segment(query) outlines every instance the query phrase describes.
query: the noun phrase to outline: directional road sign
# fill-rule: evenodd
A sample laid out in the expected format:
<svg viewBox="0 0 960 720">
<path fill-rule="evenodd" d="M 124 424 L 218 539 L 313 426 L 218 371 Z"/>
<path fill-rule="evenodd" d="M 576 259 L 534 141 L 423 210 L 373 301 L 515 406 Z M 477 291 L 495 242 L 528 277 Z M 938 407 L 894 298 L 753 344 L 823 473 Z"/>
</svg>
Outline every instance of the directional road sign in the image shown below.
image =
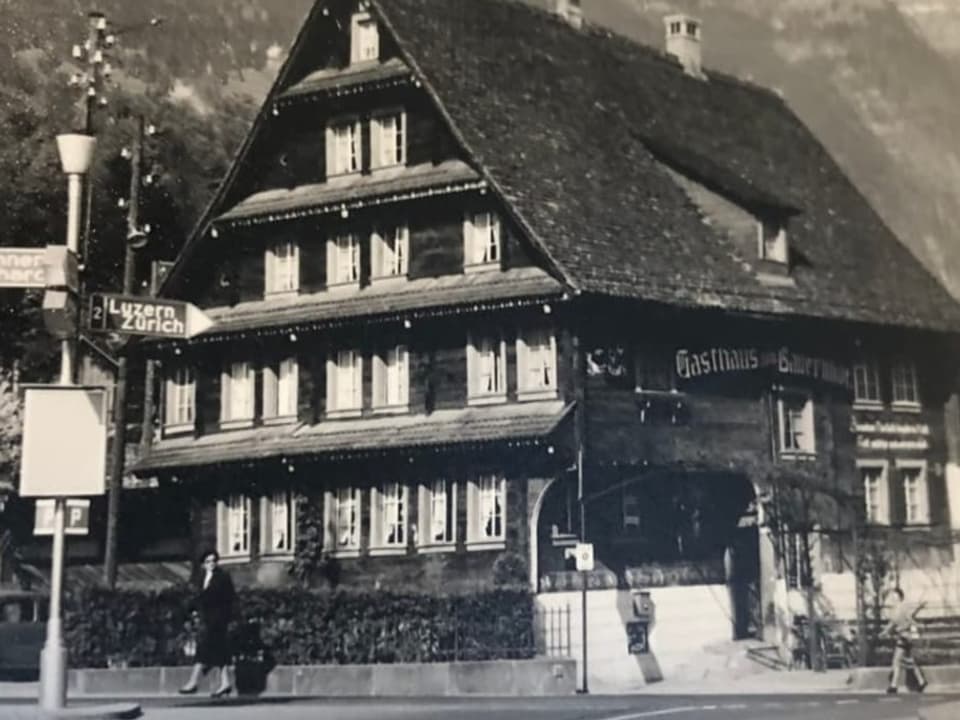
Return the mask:
<svg viewBox="0 0 960 720">
<path fill-rule="evenodd" d="M 46 283 L 45 258 L 46 252 L 45 248 L 5 247 L 0 247 L 0 287 L 11 287 L 30 288 L 45 287 Z"/>
<path fill-rule="evenodd" d="M 90 303 L 89 326 L 91 330 L 133 335 L 176 338 L 190 338 L 213 326 L 214 322 L 198 308 L 190 303 L 161 299 L 100 293 L 91 295 Z"/>
</svg>

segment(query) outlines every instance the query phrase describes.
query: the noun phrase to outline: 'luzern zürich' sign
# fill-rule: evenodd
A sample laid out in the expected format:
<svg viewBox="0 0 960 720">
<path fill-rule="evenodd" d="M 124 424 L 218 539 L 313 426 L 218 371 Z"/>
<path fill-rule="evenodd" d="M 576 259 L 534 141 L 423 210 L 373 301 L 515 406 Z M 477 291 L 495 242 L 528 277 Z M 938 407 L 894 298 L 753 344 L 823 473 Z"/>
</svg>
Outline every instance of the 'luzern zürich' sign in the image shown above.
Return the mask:
<svg viewBox="0 0 960 720">
<path fill-rule="evenodd" d="M 848 387 L 851 383 L 851 373 L 850 368 L 833 360 L 799 353 L 784 347 L 773 350 L 750 347 L 713 347 L 696 351 L 683 348 L 677 350 L 675 355 L 676 371 L 679 378 L 686 380 L 723 373 L 753 371 L 770 368 L 780 374 L 800 376 Z"/>
</svg>

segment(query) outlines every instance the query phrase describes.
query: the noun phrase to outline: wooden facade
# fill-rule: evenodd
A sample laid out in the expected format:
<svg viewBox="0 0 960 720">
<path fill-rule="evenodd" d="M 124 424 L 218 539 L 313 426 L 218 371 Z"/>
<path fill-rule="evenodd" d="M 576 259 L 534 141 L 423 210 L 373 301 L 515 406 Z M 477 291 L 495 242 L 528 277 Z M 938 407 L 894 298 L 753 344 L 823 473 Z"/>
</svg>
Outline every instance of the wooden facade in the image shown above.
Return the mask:
<svg viewBox="0 0 960 720">
<path fill-rule="evenodd" d="M 447 103 L 438 94 L 447 66 L 427 54 L 443 68 L 425 76 L 382 13 L 405 17 L 411 0 L 371 3 L 318 2 L 224 187 L 166 284 L 165 293 L 198 303 L 219 323 L 197 339 L 146 346 L 165 368 L 165 427 L 136 471 L 190 490 L 195 544 L 218 547 L 243 583 L 290 583 L 290 566 L 310 553 L 334 562 L 336 585 L 449 591 L 520 581 L 541 590 L 572 588 L 566 550 L 579 539 L 595 543 L 598 565 L 592 584 L 613 587 L 723 583 L 737 573 L 762 586 L 791 570 L 760 566 L 759 528 L 775 526 L 776 533 L 824 532 L 823 561 L 833 570 L 845 567 L 844 535 L 869 512 L 868 523 L 934 535 L 951 527 L 947 467 L 958 462 L 952 330 L 897 306 L 887 322 L 883 297 L 854 296 L 827 254 L 843 250 L 832 225 L 814 233 L 822 209 L 762 192 L 708 161 L 643 138 L 646 196 L 637 203 L 597 176 L 605 162 L 555 175 L 577 150 L 556 139 L 581 126 L 541 111 L 542 131 L 526 147 L 476 148 L 508 126 L 469 124 L 478 79 L 466 71 L 457 79 L 464 95 Z M 526 8 L 490 0 L 496 11 L 544 24 L 545 42 L 604 43 Z M 720 80 L 706 90 L 675 68 L 645 59 L 637 66 L 697 93 L 747 92 Z M 379 28 L 377 58 L 351 63 L 357 16 Z M 272 256 L 295 251 L 293 278 L 282 293 L 269 293 Z M 809 499 L 806 518 L 773 516 L 775 499 L 798 492 Z M 392 272 L 383 277 L 383 238 L 403 227 Z M 634 234 L 611 234 L 627 207 L 655 214 L 637 221 Z M 403 148 L 385 168 L 370 160 L 390 142 Z M 880 490 L 863 472 L 876 460 L 889 469 Z M 872 215 L 858 205 L 843 220 L 843 232 Z M 777 106 L 792 143 L 808 140 Z M 701 253 L 683 243 L 703 232 L 714 233 Z M 513 173 L 532 170 L 544 181 L 521 186 Z M 915 467 L 922 467 L 923 493 L 913 493 Z M 516 97 L 518 122 L 533 112 Z M 560 217 L 575 205 L 579 226 Z M 557 200 L 576 183 L 581 194 Z M 403 384 L 383 395 L 383 382 Z"/>
</svg>

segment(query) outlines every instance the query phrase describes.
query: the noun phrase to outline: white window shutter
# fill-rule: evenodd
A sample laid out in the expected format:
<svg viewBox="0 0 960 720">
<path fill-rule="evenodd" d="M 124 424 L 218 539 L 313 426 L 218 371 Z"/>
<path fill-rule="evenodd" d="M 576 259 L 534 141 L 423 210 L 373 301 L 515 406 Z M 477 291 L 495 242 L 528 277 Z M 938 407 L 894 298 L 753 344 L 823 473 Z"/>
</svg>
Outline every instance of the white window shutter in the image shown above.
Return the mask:
<svg viewBox="0 0 960 720">
<path fill-rule="evenodd" d="M 231 393 L 232 387 L 230 366 L 228 363 L 221 371 L 220 394 L 221 403 L 220 404 L 220 420 L 231 420 L 230 414 L 231 406 Z"/>
<path fill-rule="evenodd" d="M 325 157 L 326 159 L 326 177 L 328 178 L 336 174 L 336 162 L 337 144 L 335 132 L 332 127 L 328 125 L 326 129 Z"/>
<path fill-rule="evenodd" d="M 374 169 L 384 166 L 382 154 L 383 150 L 382 136 L 383 132 L 383 123 L 381 118 L 376 117 L 371 119 L 370 126 L 370 150 L 371 154 L 370 167 Z"/>
<path fill-rule="evenodd" d="M 362 377 L 363 359 L 360 351 L 354 351 L 353 356 L 354 360 L 353 371 L 352 403 L 351 408 L 357 409 L 362 407 Z"/>
<path fill-rule="evenodd" d="M 463 245 L 464 265 L 470 265 L 474 263 L 473 234 L 473 227 L 469 213 L 464 215 L 463 226 Z"/>
<path fill-rule="evenodd" d="M 337 372 L 336 353 L 334 352 L 326 359 L 326 409 L 328 413 L 337 410 Z"/>
<path fill-rule="evenodd" d="M 337 252 L 338 254 L 337 240 L 335 236 L 331 236 L 326 241 L 326 284 L 329 286 L 338 283 L 337 268 Z"/>
<path fill-rule="evenodd" d="M 262 380 L 263 379 L 263 417 L 275 417 L 282 414 L 278 401 L 278 377 L 276 369 L 272 363 L 268 363 L 263 366 Z"/>
</svg>

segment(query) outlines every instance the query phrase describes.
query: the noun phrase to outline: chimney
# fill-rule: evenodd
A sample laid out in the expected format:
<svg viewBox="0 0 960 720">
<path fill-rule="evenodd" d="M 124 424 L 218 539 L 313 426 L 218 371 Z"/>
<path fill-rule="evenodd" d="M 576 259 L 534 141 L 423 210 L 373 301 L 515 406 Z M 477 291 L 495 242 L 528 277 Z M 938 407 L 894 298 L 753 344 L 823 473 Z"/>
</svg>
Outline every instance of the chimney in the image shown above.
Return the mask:
<svg viewBox="0 0 960 720">
<path fill-rule="evenodd" d="M 583 22 L 583 16 L 581 0 L 550 0 L 549 6 L 551 11 L 568 22 L 572 26 L 577 29 L 582 28 Z"/>
<path fill-rule="evenodd" d="M 700 79 L 707 79 L 702 70 L 701 30 L 702 26 L 699 19 L 681 14 L 675 14 L 664 17 L 664 21 L 666 29 L 666 53 L 675 57 L 680 63 L 687 74 Z"/>
</svg>

